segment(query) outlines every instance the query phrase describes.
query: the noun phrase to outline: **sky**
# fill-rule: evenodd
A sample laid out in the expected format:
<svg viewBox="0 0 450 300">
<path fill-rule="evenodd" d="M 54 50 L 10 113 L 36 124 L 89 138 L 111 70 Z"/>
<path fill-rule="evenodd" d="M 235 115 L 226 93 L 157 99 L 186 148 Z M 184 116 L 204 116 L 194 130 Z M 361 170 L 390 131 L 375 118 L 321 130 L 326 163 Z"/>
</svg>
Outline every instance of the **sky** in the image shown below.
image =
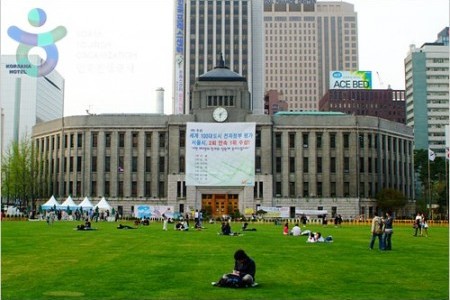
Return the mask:
<svg viewBox="0 0 450 300">
<path fill-rule="evenodd" d="M 173 0 L 0 0 L 1 21 L 0 40 L 0 53 L 14 55 L 19 44 L 7 35 L 7 31 L 10 26 L 16 26 L 25 31 L 35 33 L 49 32 L 59 26 L 65 26 L 67 35 L 55 43 L 59 53 L 56 69 L 65 79 L 64 115 L 85 115 L 88 111 L 95 114 L 110 113 L 153 113 L 156 96 L 156 90 L 161 87 L 165 90 L 164 95 L 165 100 L 164 111 L 170 115 L 172 106 Z M 419 47 L 426 42 L 434 42 L 437 38 L 437 33 L 449 24 L 449 0 L 348 0 L 344 2 L 353 3 L 358 16 L 359 60 L 359 70 L 372 71 L 373 88 L 383 88 L 404 89 L 404 60 L 412 43 Z M 28 12 L 34 8 L 42 8 L 47 16 L 47 22 L 40 27 L 33 27 L 28 21 Z M 34 47 L 30 53 L 46 57 L 45 51 L 39 47 Z"/>
</svg>

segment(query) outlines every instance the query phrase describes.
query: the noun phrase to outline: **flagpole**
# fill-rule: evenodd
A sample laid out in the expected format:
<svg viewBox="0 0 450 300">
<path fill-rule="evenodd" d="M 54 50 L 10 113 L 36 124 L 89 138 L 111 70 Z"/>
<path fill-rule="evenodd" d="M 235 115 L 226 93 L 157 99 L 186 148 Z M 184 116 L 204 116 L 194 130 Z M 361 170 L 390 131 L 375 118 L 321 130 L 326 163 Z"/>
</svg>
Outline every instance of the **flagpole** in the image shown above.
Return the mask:
<svg viewBox="0 0 450 300">
<path fill-rule="evenodd" d="M 431 196 L 430 179 L 430 156 L 427 161 L 428 161 L 428 192 L 429 204 L 429 208 L 428 217 L 431 221 L 432 216 L 431 213 Z"/>
</svg>

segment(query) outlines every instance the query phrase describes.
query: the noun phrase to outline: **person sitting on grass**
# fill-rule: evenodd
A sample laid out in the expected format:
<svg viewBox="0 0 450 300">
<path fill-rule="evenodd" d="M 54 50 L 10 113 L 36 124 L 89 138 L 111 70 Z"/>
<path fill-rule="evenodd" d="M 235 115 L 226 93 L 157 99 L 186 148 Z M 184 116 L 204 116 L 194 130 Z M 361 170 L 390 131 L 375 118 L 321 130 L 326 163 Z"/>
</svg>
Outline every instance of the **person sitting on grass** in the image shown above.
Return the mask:
<svg viewBox="0 0 450 300">
<path fill-rule="evenodd" d="M 255 280 L 256 266 L 255 262 L 246 254 L 244 250 L 240 249 L 234 253 L 235 264 L 232 273 L 224 274 L 221 279 L 217 282 L 211 283 L 215 286 L 226 287 L 247 287 L 256 286 Z"/>
</svg>

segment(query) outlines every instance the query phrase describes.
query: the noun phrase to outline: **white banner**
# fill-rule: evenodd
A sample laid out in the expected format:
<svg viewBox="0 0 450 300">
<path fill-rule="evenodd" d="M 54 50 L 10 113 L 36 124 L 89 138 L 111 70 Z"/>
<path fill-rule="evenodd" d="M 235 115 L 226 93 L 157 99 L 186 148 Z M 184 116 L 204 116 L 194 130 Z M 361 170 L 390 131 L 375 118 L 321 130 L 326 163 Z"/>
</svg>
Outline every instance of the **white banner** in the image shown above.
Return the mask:
<svg viewBox="0 0 450 300">
<path fill-rule="evenodd" d="M 196 123 L 188 122 L 186 133 L 186 186 L 254 186 L 255 176 L 255 133 L 256 123 Z"/>
</svg>

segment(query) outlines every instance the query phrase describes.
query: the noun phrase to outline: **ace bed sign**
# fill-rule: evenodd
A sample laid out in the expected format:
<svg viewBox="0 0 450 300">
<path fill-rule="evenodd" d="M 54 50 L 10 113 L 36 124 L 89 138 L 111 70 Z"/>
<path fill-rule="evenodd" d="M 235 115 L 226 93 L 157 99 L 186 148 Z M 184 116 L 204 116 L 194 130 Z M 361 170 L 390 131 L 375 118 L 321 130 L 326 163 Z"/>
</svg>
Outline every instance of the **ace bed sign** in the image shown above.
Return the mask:
<svg viewBox="0 0 450 300">
<path fill-rule="evenodd" d="M 186 133 L 186 186 L 254 186 L 255 176 L 255 123 L 198 123 L 188 122 Z"/>
<path fill-rule="evenodd" d="M 371 71 L 330 71 L 330 89 L 372 89 L 372 76 Z"/>
</svg>

